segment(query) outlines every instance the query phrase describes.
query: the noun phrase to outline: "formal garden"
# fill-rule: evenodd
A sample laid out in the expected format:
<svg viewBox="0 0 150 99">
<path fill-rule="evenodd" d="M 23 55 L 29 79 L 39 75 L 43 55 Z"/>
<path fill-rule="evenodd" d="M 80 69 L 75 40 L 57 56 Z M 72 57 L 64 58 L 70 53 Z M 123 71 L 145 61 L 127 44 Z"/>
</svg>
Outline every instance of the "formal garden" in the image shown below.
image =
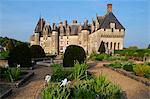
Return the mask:
<svg viewBox="0 0 150 99">
<path fill-rule="evenodd" d="M 49 80 L 47 85 L 43 86 L 38 94 L 38 98 L 47 99 L 121 99 L 125 97 L 126 92 L 119 85 L 112 82 L 108 79 L 107 75 L 101 74 L 96 76 L 91 72 L 89 68 L 95 67 L 88 65 L 88 62 L 99 63 L 103 62 L 107 62 L 110 64 L 104 64 L 104 67 L 119 73 L 119 75 L 124 75 L 128 78 L 130 78 L 142 83 L 146 86 L 150 86 L 150 62 L 144 60 L 144 58 L 150 56 L 150 49 L 133 49 L 129 48 L 121 50 L 116 51 L 111 54 L 106 54 L 104 49 L 101 44 L 99 50 L 99 54 L 94 52 L 89 55 L 87 55 L 82 47 L 74 45 L 69 45 L 62 56 L 62 63 L 56 64 L 58 63 L 48 64 L 51 66 L 49 68 L 53 71 L 50 74 L 51 79 Z M 42 58 L 47 56 L 41 46 L 36 45 L 30 46 L 25 43 L 16 43 L 12 40 L 8 40 L 6 47 L 6 50 L 0 52 L 0 58 L 3 60 L 7 60 L 8 64 L 0 68 L 0 77 L 1 75 L 0 83 L 2 87 L 0 87 L 1 93 L 0 92 L 1 98 L 4 96 L 9 96 L 9 93 L 5 92 L 13 92 L 12 89 L 20 87 L 26 82 L 28 82 L 30 78 L 34 75 L 33 69 L 37 70 L 35 66 L 36 63 L 34 59 Z M 102 69 L 98 69 L 99 71 Z M 42 71 L 42 66 L 41 69 Z M 44 82 L 44 77 L 43 80 Z"/>
<path fill-rule="evenodd" d="M 0 66 L 0 77 L 1 77 L 0 81 L 1 86 L 6 86 L 4 87 L 0 87 L 1 92 L 1 98 L 3 97 L 4 93 L 8 92 L 8 90 L 11 91 L 10 89 L 14 88 L 15 87 L 19 87 L 23 85 L 28 79 L 34 75 L 34 72 L 29 70 L 32 70 L 34 67 L 34 62 L 31 60 L 34 58 L 45 57 L 45 53 L 43 49 L 39 46 L 34 45 L 30 47 L 28 47 L 30 46 L 26 43 L 10 40 L 9 39 L 6 43 L 6 50 L 1 51 L 0 54 L 0 58 L 2 62 L 5 61 L 7 62 L 3 65 L 5 66 Z"/>
<path fill-rule="evenodd" d="M 87 99 L 95 99 L 93 98 L 102 99 L 120 99 L 123 93 L 120 87 L 119 86 L 114 84 L 107 80 L 107 78 L 103 75 L 96 77 L 89 73 L 87 69 L 88 69 L 88 65 L 86 63 L 86 55 L 82 47 L 72 45 L 68 47 L 67 48 L 65 52 L 63 62 L 63 66 L 58 64 L 51 65 L 53 72 L 50 82 L 49 82 L 47 87 L 42 91 L 42 98 L 45 99 Z M 63 84 L 62 80 L 64 79 L 67 79 L 66 83 Z M 66 61 L 69 60 L 71 61 Z"/>
</svg>

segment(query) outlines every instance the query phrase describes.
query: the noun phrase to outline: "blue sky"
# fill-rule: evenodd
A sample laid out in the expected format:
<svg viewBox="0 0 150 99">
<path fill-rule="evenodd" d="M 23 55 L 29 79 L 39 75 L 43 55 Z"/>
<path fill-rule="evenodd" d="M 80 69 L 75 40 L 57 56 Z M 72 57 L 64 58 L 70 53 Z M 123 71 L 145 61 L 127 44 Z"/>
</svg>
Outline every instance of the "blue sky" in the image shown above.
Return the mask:
<svg viewBox="0 0 150 99">
<path fill-rule="evenodd" d="M 107 3 L 112 3 L 113 5 L 113 12 L 118 19 L 121 23 L 126 29 L 125 40 L 125 47 L 131 46 L 132 45 L 136 45 L 142 48 L 147 47 L 150 42 L 150 8 L 150 4 L 149 0 L 0 0 L 0 36 L 6 37 L 5 36 L 14 38 L 23 41 L 28 41 L 30 36 L 33 32 L 38 20 L 40 16 L 41 15 L 47 22 L 51 24 L 54 22 L 58 23 L 67 19 L 69 23 L 71 23 L 73 19 L 77 19 L 79 23 L 83 23 L 84 19 L 88 19 L 90 23 L 92 19 L 96 17 L 96 12 L 99 16 L 103 16 L 106 12 L 106 7 Z"/>
</svg>

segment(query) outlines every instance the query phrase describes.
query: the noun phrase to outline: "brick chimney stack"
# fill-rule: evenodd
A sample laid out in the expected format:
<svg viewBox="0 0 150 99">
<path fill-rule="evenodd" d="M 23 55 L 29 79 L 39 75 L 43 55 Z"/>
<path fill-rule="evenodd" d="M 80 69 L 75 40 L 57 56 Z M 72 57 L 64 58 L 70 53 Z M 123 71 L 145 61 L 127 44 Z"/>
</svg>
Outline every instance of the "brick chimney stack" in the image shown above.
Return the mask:
<svg viewBox="0 0 150 99">
<path fill-rule="evenodd" d="M 112 4 L 107 4 L 107 13 L 112 12 Z"/>
</svg>

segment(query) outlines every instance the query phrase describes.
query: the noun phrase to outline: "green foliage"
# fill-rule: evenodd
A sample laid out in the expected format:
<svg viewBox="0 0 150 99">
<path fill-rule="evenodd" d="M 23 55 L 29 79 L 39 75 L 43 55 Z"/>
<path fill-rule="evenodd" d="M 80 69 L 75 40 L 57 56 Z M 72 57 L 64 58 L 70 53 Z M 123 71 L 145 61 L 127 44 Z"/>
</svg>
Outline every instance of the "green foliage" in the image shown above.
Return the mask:
<svg viewBox="0 0 150 99">
<path fill-rule="evenodd" d="M 61 81 L 66 78 L 69 78 L 70 73 L 71 75 L 72 70 L 63 69 L 63 67 L 61 65 L 57 64 L 53 64 L 52 66 L 51 64 L 53 74 L 51 79 L 53 80 L 51 81 L 57 82 Z"/>
<path fill-rule="evenodd" d="M 133 63 L 131 62 L 127 62 L 122 64 L 123 65 L 123 69 L 127 71 L 133 72 Z"/>
<path fill-rule="evenodd" d="M 107 54 L 102 54 L 92 53 L 90 56 L 91 61 L 92 60 L 96 60 L 99 61 L 106 60 L 111 56 Z"/>
<path fill-rule="evenodd" d="M 7 80 L 13 82 L 19 79 L 21 72 L 20 68 L 12 67 L 14 68 L 8 68 L 8 69 L 4 71 L 4 75 Z"/>
<path fill-rule="evenodd" d="M 38 58 L 45 57 L 45 53 L 43 48 L 39 45 L 32 45 L 30 48 L 31 57 L 34 58 Z"/>
<path fill-rule="evenodd" d="M 126 49 L 122 50 L 115 50 L 115 54 L 120 54 L 122 56 L 134 57 L 133 56 L 135 57 L 142 58 L 146 55 L 149 53 L 150 53 L 150 49 L 139 49 L 133 50 L 129 49 Z M 145 54 L 146 52 L 147 54 Z"/>
<path fill-rule="evenodd" d="M 114 61 L 118 60 L 123 61 L 127 61 L 129 59 L 127 57 L 123 56 L 111 56 L 109 57 L 105 60 L 110 61 Z"/>
<path fill-rule="evenodd" d="M 150 44 L 149 44 L 147 49 L 150 49 Z"/>
<path fill-rule="evenodd" d="M 5 37 L 0 37 L 0 45 L 2 45 L 4 47 L 7 45 L 10 40 L 11 40 L 12 44 L 13 42 L 14 47 L 17 45 L 23 44 L 22 43 L 27 45 L 28 47 L 29 43 L 25 42 L 22 42 L 11 38 Z"/>
<path fill-rule="evenodd" d="M 14 42 L 13 44 L 12 40 L 9 39 L 6 45 L 6 50 L 10 51 L 13 50 L 14 46 Z"/>
<path fill-rule="evenodd" d="M 60 83 L 55 83 L 55 84 L 50 82 L 50 83 L 47 88 L 45 88 L 42 92 L 42 99 L 71 99 L 69 98 L 74 99 L 94 99 L 96 96 L 97 94 L 99 97 L 99 99 L 120 99 L 121 95 L 122 95 L 122 91 L 121 91 L 120 87 L 117 86 L 108 81 L 105 76 L 98 76 L 100 77 L 96 77 L 91 79 L 83 80 L 79 80 L 75 82 L 71 85 L 63 86 L 65 87 L 60 87 Z"/>
<path fill-rule="evenodd" d="M 84 63 L 80 64 L 78 62 L 76 63 L 75 64 L 73 68 L 73 71 L 71 75 L 71 78 L 76 79 L 82 79 L 87 77 L 87 70 L 86 72 L 87 68 L 87 64 Z"/>
<path fill-rule="evenodd" d="M 63 65 L 65 67 L 73 67 L 74 66 L 74 62 L 77 61 L 81 64 L 82 63 L 84 63 L 86 58 L 86 54 L 83 48 L 79 46 L 73 45 L 69 45 L 66 49 L 64 54 Z"/>
<path fill-rule="evenodd" d="M 135 74 L 139 76 L 145 77 L 150 79 L 150 66 L 142 64 L 137 64 L 135 65 L 134 65 L 133 69 Z"/>
<path fill-rule="evenodd" d="M 139 48 L 136 46 L 129 46 L 128 49 L 131 50 L 137 50 Z"/>
<path fill-rule="evenodd" d="M 9 55 L 9 51 L 4 51 L 0 52 L 0 59 L 8 59 Z"/>
<path fill-rule="evenodd" d="M 29 47 L 25 44 L 19 44 L 21 45 L 17 45 L 9 54 L 8 62 L 10 67 L 13 67 L 17 65 L 18 64 L 20 64 L 21 67 L 30 67 L 31 65 L 31 56 Z"/>
<path fill-rule="evenodd" d="M 120 61 L 114 61 L 114 62 L 108 65 L 109 66 L 115 68 L 122 68 L 122 65 Z"/>
<path fill-rule="evenodd" d="M 47 88 L 45 88 L 42 92 L 42 99 L 68 99 L 70 95 L 70 91 L 71 92 L 69 87 L 68 86 L 60 87 L 60 83 L 56 84 L 50 83 L 52 84 L 49 84 Z"/>
<path fill-rule="evenodd" d="M 98 52 L 102 53 L 100 54 L 105 53 L 106 49 L 105 51 L 105 45 L 103 41 L 102 41 L 98 50 Z"/>
</svg>

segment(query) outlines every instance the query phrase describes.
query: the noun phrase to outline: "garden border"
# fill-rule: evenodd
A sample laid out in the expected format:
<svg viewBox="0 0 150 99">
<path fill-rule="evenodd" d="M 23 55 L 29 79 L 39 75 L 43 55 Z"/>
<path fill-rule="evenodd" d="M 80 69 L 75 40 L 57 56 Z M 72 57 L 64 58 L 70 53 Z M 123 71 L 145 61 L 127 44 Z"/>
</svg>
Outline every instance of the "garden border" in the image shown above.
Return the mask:
<svg viewBox="0 0 150 99">
<path fill-rule="evenodd" d="M 2 94 L 0 95 L 0 99 L 1 99 L 7 96 L 12 93 L 12 88 L 10 87 L 9 89 Z"/>
<path fill-rule="evenodd" d="M 22 79 L 15 83 L 16 88 L 21 87 L 19 86 L 23 85 L 24 81 L 25 83 L 27 79 L 28 80 L 32 75 L 33 77 L 34 73 L 33 71 L 29 71 L 31 72 L 27 72 L 29 73 L 22 78 Z"/>
<path fill-rule="evenodd" d="M 129 73 L 124 70 L 119 69 L 110 67 L 105 64 L 103 66 L 117 72 L 121 74 L 123 74 L 123 75 L 135 80 L 144 84 L 147 86 L 150 86 L 150 81 L 145 79 L 141 79 L 141 78 L 136 76 Z"/>
</svg>

